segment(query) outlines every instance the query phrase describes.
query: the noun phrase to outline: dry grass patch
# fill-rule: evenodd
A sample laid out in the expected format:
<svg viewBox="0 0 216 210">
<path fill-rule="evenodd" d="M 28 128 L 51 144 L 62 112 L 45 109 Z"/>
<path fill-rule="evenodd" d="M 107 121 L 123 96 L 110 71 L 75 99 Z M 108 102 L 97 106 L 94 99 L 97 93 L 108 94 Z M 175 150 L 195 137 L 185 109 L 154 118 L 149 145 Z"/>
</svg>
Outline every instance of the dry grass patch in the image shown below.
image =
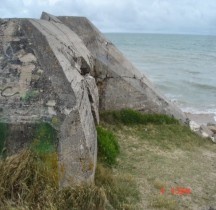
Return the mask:
<svg viewBox="0 0 216 210">
<path fill-rule="evenodd" d="M 165 182 L 157 178 L 153 181 L 155 182 L 153 183 L 155 188 L 159 190 L 164 187 L 165 187 Z"/>
<path fill-rule="evenodd" d="M 40 155 L 33 152 L 30 150 L 26 149 L 17 154 L 0 161 L 0 203 L 1 209 L 8 210 L 13 209 L 35 209 L 42 209 L 65 210 L 72 209 L 87 210 L 85 209 L 94 210 L 100 210 L 105 208 L 106 196 L 102 187 L 84 184 L 78 185 L 72 184 L 66 188 L 59 190 L 58 185 L 58 180 L 57 157 L 56 153 L 47 154 Z"/>
<path fill-rule="evenodd" d="M 132 123 L 121 123 L 117 120 L 119 117 L 113 119 L 113 114 L 110 118 L 107 112 L 106 114 L 107 120 L 102 121 L 103 125 L 113 131 L 118 138 L 121 151 L 118 163 L 117 170 L 122 173 L 126 173 L 130 174 L 139 186 L 140 194 L 141 198 L 137 208 L 141 210 L 146 209 L 150 210 L 161 209 L 192 210 L 216 208 L 216 184 L 215 180 L 216 172 L 216 161 L 215 163 L 216 145 L 208 139 L 204 139 L 191 132 L 188 127 L 168 121 L 161 123 L 154 123 L 149 117 L 148 120 L 151 123 L 143 123 L 133 120 Z M 173 195 L 170 189 L 178 187 L 191 188 L 191 193 L 183 195 Z M 161 195 L 160 188 L 165 187 L 165 194 Z"/>
<path fill-rule="evenodd" d="M 150 204 L 149 208 L 155 208 L 167 210 L 177 210 L 178 208 L 176 201 L 171 197 L 168 197 L 163 195 L 160 195 L 153 197 L 151 202 L 151 206 Z"/>
</svg>

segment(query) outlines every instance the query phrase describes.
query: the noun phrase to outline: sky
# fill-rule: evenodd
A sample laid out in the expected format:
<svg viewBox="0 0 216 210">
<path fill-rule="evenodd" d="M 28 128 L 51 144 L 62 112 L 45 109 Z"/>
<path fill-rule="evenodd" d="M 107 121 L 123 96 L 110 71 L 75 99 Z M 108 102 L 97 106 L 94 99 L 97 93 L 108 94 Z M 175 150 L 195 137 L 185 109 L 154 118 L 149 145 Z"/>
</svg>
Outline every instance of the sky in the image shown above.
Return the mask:
<svg viewBox="0 0 216 210">
<path fill-rule="evenodd" d="M 57 16 L 85 16 L 91 21 L 103 32 L 126 32 L 147 33 L 200 34 L 205 34 L 216 35 L 216 0 L 0 0 L 0 18 L 24 17 L 33 18 L 39 18 L 43 10 Z"/>
</svg>

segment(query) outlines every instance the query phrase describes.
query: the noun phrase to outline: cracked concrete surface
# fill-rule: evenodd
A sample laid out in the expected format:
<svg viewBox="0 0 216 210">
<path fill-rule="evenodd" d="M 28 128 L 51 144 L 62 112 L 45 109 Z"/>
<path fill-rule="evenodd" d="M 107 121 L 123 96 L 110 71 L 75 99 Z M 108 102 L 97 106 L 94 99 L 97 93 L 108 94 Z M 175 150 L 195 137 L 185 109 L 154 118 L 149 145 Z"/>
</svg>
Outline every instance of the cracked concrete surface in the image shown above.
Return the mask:
<svg viewBox="0 0 216 210">
<path fill-rule="evenodd" d="M 76 33 L 77 33 L 93 56 L 96 60 L 94 69 L 91 73 L 95 78 L 98 85 L 100 96 L 100 110 L 107 110 L 127 108 L 133 108 L 145 112 L 162 113 L 170 115 L 186 123 L 186 116 L 179 109 L 166 99 L 164 95 L 152 85 L 150 81 L 135 68 L 123 55 L 110 41 L 106 39 L 90 21 L 84 17 L 58 17 L 63 23 Z"/>
</svg>

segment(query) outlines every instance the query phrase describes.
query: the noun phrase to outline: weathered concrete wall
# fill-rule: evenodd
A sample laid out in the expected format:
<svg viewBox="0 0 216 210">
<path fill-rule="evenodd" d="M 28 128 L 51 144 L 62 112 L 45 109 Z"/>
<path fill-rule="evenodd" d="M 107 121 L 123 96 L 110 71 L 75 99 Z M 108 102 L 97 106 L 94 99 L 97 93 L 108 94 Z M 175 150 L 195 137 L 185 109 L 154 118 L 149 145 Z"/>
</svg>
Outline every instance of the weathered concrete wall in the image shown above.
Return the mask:
<svg viewBox="0 0 216 210">
<path fill-rule="evenodd" d="M 97 149 L 96 137 L 96 132 L 92 110 L 94 110 L 95 121 L 98 121 L 98 110 L 96 98 L 98 94 L 97 88 L 94 79 L 88 73 L 93 67 L 93 59 L 90 53 L 78 36 L 59 21 L 52 20 L 48 21 L 44 20 L 24 19 L 1 20 L 0 55 L 0 88 L 1 92 L 0 99 L 0 114 L 1 122 L 17 125 L 18 129 L 20 124 L 33 124 L 39 121 L 49 122 L 58 132 L 59 143 L 58 147 L 59 159 L 59 163 L 61 170 L 60 185 L 66 185 L 69 178 L 75 181 L 93 180 L 96 163 Z M 30 130 L 25 130 L 25 132 L 30 132 Z"/>
<path fill-rule="evenodd" d="M 147 112 L 162 113 L 170 115 L 185 122 L 186 120 L 184 113 L 166 99 L 164 95 L 159 92 L 144 75 L 143 75 L 130 63 L 114 45 L 102 35 L 94 25 L 84 17 L 58 17 L 62 22 L 73 30 L 83 41 L 96 60 L 96 64 L 93 72 L 91 72 L 96 79 L 100 94 L 100 109 L 105 110 L 119 109 L 128 107 Z"/>
</svg>

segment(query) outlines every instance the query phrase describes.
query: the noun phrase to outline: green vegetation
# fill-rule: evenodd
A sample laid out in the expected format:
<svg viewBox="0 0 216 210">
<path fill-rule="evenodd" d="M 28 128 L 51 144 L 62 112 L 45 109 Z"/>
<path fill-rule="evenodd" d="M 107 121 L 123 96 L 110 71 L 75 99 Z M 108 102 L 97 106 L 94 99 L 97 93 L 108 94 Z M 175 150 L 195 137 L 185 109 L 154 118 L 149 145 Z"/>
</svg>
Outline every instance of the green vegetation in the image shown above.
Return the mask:
<svg viewBox="0 0 216 210">
<path fill-rule="evenodd" d="M 136 209 L 140 210 L 145 209 L 163 209 L 174 210 L 195 209 L 215 206 L 215 201 L 214 196 L 216 192 L 215 171 L 216 145 L 212 143 L 210 139 L 204 139 L 191 132 L 189 128 L 177 122 L 172 118 L 162 115 L 144 114 L 131 110 L 123 110 L 119 111 L 101 113 L 101 125 L 107 129 L 113 132 L 117 139 L 121 149 L 119 153 L 115 174 L 127 174 L 132 177 L 133 182 L 138 185 L 140 193 L 140 201 L 137 202 Z M 182 195 L 173 195 L 170 188 L 183 187 L 191 189 L 191 193 Z M 162 195 L 160 191 L 161 187 L 164 187 L 165 191 Z M 158 122 L 154 121 L 158 118 Z"/>
<path fill-rule="evenodd" d="M 177 124 L 171 125 L 168 124 L 160 125 L 149 124 L 144 127 L 143 126 L 139 126 L 135 127 L 133 132 L 136 133 L 137 137 L 139 137 L 142 142 L 147 142 L 152 145 L 159 146 L 164 149 L 175 149 L 179 148 L 186 150 L 192 150 L 196 148 L 196 146 L 203 146 L 212 142 L 206 142 L 203 138 L 198 136 L 194 133 L 186 126 L 180 125 L 175 125 Z"/>
<path fill-rule="evenodd" d="M 41 122 L 37 124 L 36 123 L 36 127 L 34 131 L 32 146 L 32 149 L 39 153 L 45 153 L 54 152 L 56 151 L 57 143 L 57 133 L 55 129 L 49 124 L 47 123 Z"/>
<path fill-rule="evenodd" d="M 119 210 L 128 209 L 136 209 L 136 204 L 139 200 L 139 193 L 135 183 L 130 175 L 123 173 L 114 174 L 112 170 L 117 170 L 118 166 L 117 162 L 117 158 L 120 153 L 120 148 L 118 143 L 118 139 L 116 137 L 113 132 L 101 126 L 97 126 L 98 144 L 98 160 L 95 178 L 95 182 L 96 186 L 103 188 L 107 198 L 108 202 L 105 209 L 115 209 Z"/>
<path fill-rule="evenodd" d="M 179 124 L 179 122 L 175 119 L 172 117 L 162 114 L 157 114 L 141 113 L 137 111 L 130 109 L 123 109 L 119 111 L 110 111 L 102 112 L 100 116 L 101 116 L 101 120 L 107 123 L 111 124 L 115 123 L 116 124 L 121 123 L 119 124 L 130 125 L 142 124 L 144 125 L 150 123 L 157 124 L 155 125 L 162 124 Z"/>
<path fill-rule="evenodd" d="M 58 210 L 79 209 L 83 209 L 95 210 L 104 209 L 106 198 L 103 188 L 93 185 L 81 184 L 83 185 L 76 185 L 72 183 L 69 187 L 59 190 L 58 183 L 58 156 L 56 152 L 56 132 L 49 124 L 41 122 L 41 123 L 36 124 L 34 131 L 32 144 L 27 148 L 12 156 L 0 160 L 0 208 L 5 210 L 18 209 L 38 210 L 45 209 Z M 6 128 L 1 124 L 1 135 Z"/>
<path fill-rule="evenodd" d="M 45 123 L 39 123 L 36 127 L 32 145 L 28 148 L 13 156 L 0 160 L 0 208 L 7 210 L 24 209 L 33 210 L 47 209 L 56 210 L 111 210 L 115 209 L 119 210 L 166 209 L 170 210 L 197 209 L 197 207 L 213 206 L 215 201 L 214 196 L 216 192 L 215 169 L 216 147 L 209 140 L 205 140 L 191 132 L 187 127 L 178 123 L 174 118 L 163 115 L 149 114 L 144 114 L 131 110 L 125 110 L 101 113 L 101 125 L 97 127 L 98 137 L 98 160 L 95 178 L 95 185 L 76 185 L 72 183 L 66 188 L 58 189 L 58 171 L 56 147 L 56 132 L 52 127 Z M 192 193 L 187 195 L 172 195 L 170 189 L 175 187 L 189 187 Z M 0 132 L 4 133 L 6 129 L 4 125 L 0 124 Z M 161 194 L 160 190 L 163 186 L 165 190 L 164 194 Z"/>
<path fill-rule="evenodd" d="M 154 207 L 155 208 L 159 209 L 174 210 L 179 209 L 175 200 L 175 199 L 170 196 L 168 197 L 166 197 L 162 195 L 157 195 L 159 196 L 154 197 L 152 201 L 152 204 L 150 208 Z"/>
<path fill-rule="evenodd" d="M 92 210 L 115 209 L 123 210 L 124 209 L 133 209 L 139 198 L 139 194 L 135 184 L 130 176 L 126 174 L 113 174 L 114 167 L 117 163 L 116 159 L 119 152 L 118 140 L 112 132 L 105 128 L 101 127 L 97 127 L 98 135 L 99 158 L 95 176 L 95 185 L 88 185 L 86 184 L 76 185 L 72 182 L 70 186 L 59 190 L 58 185 L 58 157 L 56 151 L 56 132 L 49 124 L 41 122 L 36 124 L 33 135 L 33 140 L 31 145 L 17 154 L 0 161 L 0 206 L 6 210 L 17 209 L 34 209 L 73 210 Z"/>
<path fill-rule="evenodd" d="M 7 135 L 7 125 L 5 123 L 1 123 L 0 121 L 0 158 L 3 154 L 4 156 L 5 142 Z"/>
<path fill-rule="evenodd" d="M 5 159 L 4 161 L 0 161 L 0 203 L 1 209 L 9 210 L 14 209 L 26 209 L 30 210 L 41 209 L 63 210 L 74 209 L 85 209 L 94 210 L 101 209 L 105 202 L 105 195 L 103 189 L 96 186 L 82 185 L 72 185 L 70 187 L 59 190 L 58 185 L 58 178 L 57 159 L 55 154 L 49 154 L 54 156 L 50 162 L 51 158 L 49 159 L 34 153 L 30 150 L 23 150 L 18 154 Z M 55 162 L 52 161 L 56 158 Z"/>
<path fill-rule="evenodd" d="M 113 168 L 107 167 L 102 163 L 98 163 L 96 171 L 95 180 L 95 182 L 96 186 L 101 187 L 103 188 L 108 202 L 105 207 L 105 209 L 109 209 L 124 210 L 124 209 L 131 210 L 137 210 L 136 205 L 139 201 L 140 198 L 138 188 L 131 175 L 127 173 L 114 173 L 113 170 L 118 170 L 118 166 L 117 168 Z"/>
<path fill-rule="evenodd" d="M 98 126 L 97 128 L 97 132 L 98 150 L 98 158 L 102 161 L 109 165 L 116 163 L 116 158 L 119 153 L 119 146 L 116 138 L 112 131 L 108 131 L 108 130 L 100 126 Z"/>
<path fill-rule="evenodd" d="M 38 95 L 38 91 L 34 90 L 30 90 L 26 91 L 21 97 L 21 100 L 26 102 L 30 100 L 32 98 Z"/>
</svg>

